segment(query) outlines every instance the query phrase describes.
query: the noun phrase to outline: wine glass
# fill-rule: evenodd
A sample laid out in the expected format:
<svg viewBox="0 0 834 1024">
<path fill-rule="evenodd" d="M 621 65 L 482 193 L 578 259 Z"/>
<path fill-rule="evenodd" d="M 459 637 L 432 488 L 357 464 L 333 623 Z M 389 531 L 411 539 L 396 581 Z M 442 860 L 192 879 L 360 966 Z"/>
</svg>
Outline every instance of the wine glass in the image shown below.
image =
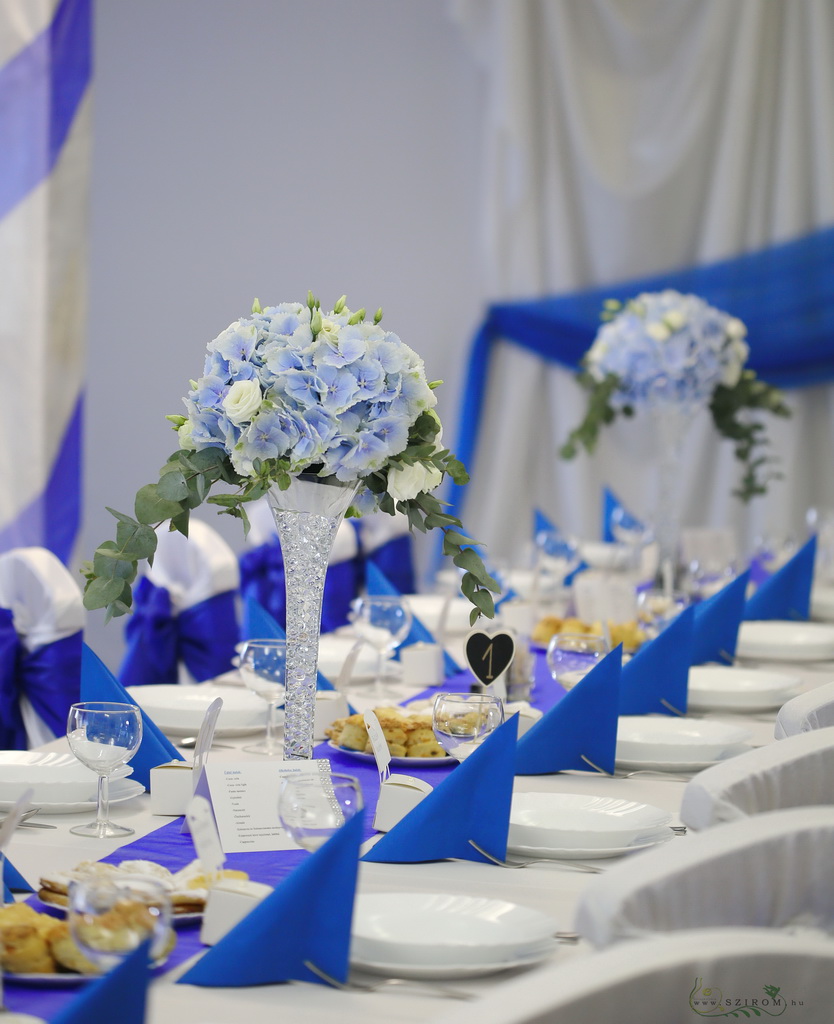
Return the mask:
<svg viewBox="0 0 834 1024">
<path fill-rule="evenodd" d="M 246 686 L 268 703 L 266 732 L 264 740 L 256 744 L 243 747 L 245 751 L 271 756 L 282 754 L 283 747 L 276 737 L 278 708 L 285 702 L 286 662 L 286 641 L 257 639 L 247 641 L 240 656 L 239 667 L 241 676 Z"/>
<path fill-rule="evenodd" d="M 144 940 L 150 940 L 149 955 L 151 961 L 161 960 L 171 949 L 174 939 L 171 924 L 172 911 L 169 894 L 160 882 L 154 879 L 125 876 L 120 879 L 84 878 L 70 882 L 68 890 L 67 920 L 72 938 L 81 951 L 101 971 L 108 970 L 132 953 Z"/>
<path fill-rule="evenodd" d="M 488 735 L 501 725 L 504 719 L 503 703 L 500 698 L 485 694 L 440 693 L 436 696 L 433 707 L 432 724 L 434 734 L 439 744 L 458 761 L 462 761 L 473 753 Z"/>
<path fill-rule="evenodd" d="M 116 769 L 130 761 L 141 744 L 143 729 L 141 712 L 138 706 L 124 703 L 102 702 L 84 702 L 71 705 L 68 715 L 67 738 L 71 749 L 76 758 L 98 775 L 97 810 L 96 821 L 86 825 L 77 826 L 70 829 L 73 834 L 98 838 L 123 837 L 134 833 L 134 829 L 109 822 L 109 779 Z"/>
<path fill-rule="evenodd" d="M 567 690 L 576 685 L 610 650 L 610 645 L 603 636 L 587 633 L 557 633 L 551 637 L 546 654 L 547 663 L 553 679 Z"/>
<path fill-rule="evenodd" d="M 674 591 L 668 592 L 662 589 L 650 588 L 639 593 L 637 599 L 637 616 L 641 626 L 649 639 L 656 638 L 690 603 L 690 596 L 682 591 Z"/>
<path fill-rule="evenodd" d="M 624 545 L 628 550 L 630 568 L 634 570 L 639 568 L 641 550 L 654 541 L 654 532 L 620 505 L 612 511 L 610 522 L 611 533 L 617 543 Z"/>
<path fill-rule="evenodd" d="M 339 773 L 305 774 L 283 778 L 279 795 L 278 811 L 281 824 L 297 845 L 312 852 L 319 848 L 364 806 L 361 788 L 358 780 L 354 777 Z"/>
<path fill-rule="evenodd" d="M 378 696 L 384 696 L 383 682 L 386 662 L 401 643 L 407 638 L 414 620 L 408 602 L 401 595 L 386 595 L 378 596 L 366 595 L 353 602 L 353 613 L 352 624 L 357 635 L 367 641 L 377 652 L 377 662 L 375 682 L 375 689 Z"/>
</svg>

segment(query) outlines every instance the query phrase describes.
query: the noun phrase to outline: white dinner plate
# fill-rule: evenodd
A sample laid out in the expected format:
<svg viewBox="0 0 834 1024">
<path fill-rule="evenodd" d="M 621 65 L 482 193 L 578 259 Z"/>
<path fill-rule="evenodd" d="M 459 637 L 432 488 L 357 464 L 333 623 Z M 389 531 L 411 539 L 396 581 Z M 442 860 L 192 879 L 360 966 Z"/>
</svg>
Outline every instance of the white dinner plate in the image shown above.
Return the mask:
<svg viewBox="0 0 834 1024">
<path fill-rule="evenodd" d="M 541 948 L 525 956 L 497 963 L 465 964 L 448 963 L 430 965 L 410 964 L 366 961 L 351 956 L 351 966 L 371 974 L 417 980 L 448 980 L 472 978 L 537 964 L 549 958 L 559 950 L 560 943 L 556 941 L 543 944 Z"/>
<path fill-rule="evenodd" d="M 193 735 L 199 731 L 207 708 L 218 697 L 222 698 L 223 705 L 218 718 L 215 736 L 251 735 L 265 730 L 267 719 L 267 703 L 249 689 L 206 683 L 192 685 L 163 684 L 130 687 L 126 689 L 130 696 L 166 735 L 173 737 Z"/>
<path fill-rule="evenodd" d="M 92 794 L 87 799 L 77 800 L 42 802 L 38 801 L 39 814 L 63 814 L 78 813 L 91 810 L 95 812 L 97 805 L 95 782 Z M 109 789 L 110 793 L 109 800 L 110 804 L 123 803 L 140 795 L 146 791 L 141 783 L 128 779 L 117 779 L 111 783 Z M 15 802 L 0 799 L 0 812 L 10 810 Z"/>
<path fill-rule="evenodd" d="M 84 799 L 97 786 L 97 774 L 81 763 L 72 753 L 33 751 L 0 751 L 0 800 L 14 802 L 27 788 L 33 788 L 33 803 Z M 122 774 L 130 774 L 126 768 Z"/>
<path fill-rule="evenodd" d="M 704 665 L 690 667 L 688 682 L 688 707 L 695 710 L 761 711 L 779 707 L 794 695 L 800 683 L 797 677 L 762 669 L 737 666 Z"/>
<path fill-rule="evenodd" d="M 390 762 L 391 766 L 400 767 L 422 768 L 453 764 L 457 763 L 455 759 L 447 755 L 443 757 L 391 757 Z M 371 764 L 376 764 L 375 756 L 371 753 L 351 750 L 337 746 L 333 741 L 329 739 L 328 746 L 332 749 L 358 760 Z"/>
<path fill-rule="evenodd" d="M 834 659 L 834 625 L 824 623 L 775 620 L 771 621 L 754 620 L 741 623 L 736 650 L 736 657 L 769 660 L 796 661 L 817 661 Z"/>
<path fill-rule="evenodd" d="M 318 670 L 333 683 L 337 680 L 346 659 L 356 643 L 357 636 L 345 634 L 328 634 L 320 636 L 318 655 Z M 373 681 L 376 677 L 377 663 L 377 651 L 366 643 L 359 650 L 351 676 L 353 682 Z M 389 673 L 393 666 L 389 663 L 385 670 Z"/>
<path fill-rule="evenodd" d="M 669 823 L 672 817 L 671 813 L 648 804 L 610 797 L 560 793 L 531 792 L 514 794 L 512 800 L 508 844 L 513 846 L 550 847 L 561 850 L 576 848 L 602 850 L 609 847 L 620 848 L 636 841 L 638 837 Z"/>
<path fill-rule="evenodd" d="M 449 964 L 487 967 L 542 954 L 549 955 L 553 937 L 558 928 L 557 921 L 539 911 L 501 900 L 446 893 L 400 893 L 358 894 L 354 908 L 351 943 L 351 962 L 390 965 L 392 970 L 403 966 L 442 967 Z"/>
<path fill-rule="evenodd" d="M 468 634 L 471 629 L 469 618 L 472 606 L 466 598 L 454 596 L 450 599 L 442 594 L 411 594 L 405 596 L 413 613 L 433 635 L 437 636 L 444 609 L 448 603 L 448 608 L 446 612 L 445 629 L 446 636 L 460 636 Z"/>
<path fill-rule="evenodd" d="M 718 760 L 728 751 L 748 741 L 752 733 L 743 726 L 708 720 L 698 721 L 677 717 L 661 716 L 619 716 L 615 759 L 617 764 L 628 762 L 662 761 L 670 763 L 692 763 Z"/>
<path fill-rule="evenodd" d="M 644 833 L 625 845 L 588 848 L 573 847 L 567 848 L 560 848 L 548 845 L 535 845 L 517 844 L 508 840 L 508 853 L 536 859 L 568 860 L 575 859 L 604 859 L 616 857 L 666 843 L 675 837 L 670 828 L 663 827 Z"/>
</svg>

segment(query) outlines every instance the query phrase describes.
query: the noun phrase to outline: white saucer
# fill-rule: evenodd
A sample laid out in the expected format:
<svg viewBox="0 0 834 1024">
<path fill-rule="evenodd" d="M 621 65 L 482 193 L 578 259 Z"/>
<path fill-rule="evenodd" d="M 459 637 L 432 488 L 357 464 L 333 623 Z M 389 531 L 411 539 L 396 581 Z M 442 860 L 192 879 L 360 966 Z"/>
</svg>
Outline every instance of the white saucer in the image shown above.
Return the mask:
<svg viewBox="0 0 834 1024">
<path fill-rule="evenodd" d="M 642 759 L 616 759 L 616 767 L 627 771 L 638 770 L 656 771 L 665 773 L 689 773 L 702 770 L 725 761 L 732 757 L 751 749 L 747 744 L 741 744 L 726 751 L 722 756 L 716 759 L 684 761 L 673 761 Z"/>
<path fill-rule="evenodd" d="M 462 964 L 447 963 L 435 965 L 420 965 L 366 961 L 352 957 L 350 961 L 352 967 L 374 975 L 395 977 L 418 980 L 447 980 L 462 979 L 483 976 L 517 968 L 535 965 L 553 956 L 560 949 L 560 943 L 553 941 L 534 952 L 521 957 L 496 963 Z"/>
</svg>

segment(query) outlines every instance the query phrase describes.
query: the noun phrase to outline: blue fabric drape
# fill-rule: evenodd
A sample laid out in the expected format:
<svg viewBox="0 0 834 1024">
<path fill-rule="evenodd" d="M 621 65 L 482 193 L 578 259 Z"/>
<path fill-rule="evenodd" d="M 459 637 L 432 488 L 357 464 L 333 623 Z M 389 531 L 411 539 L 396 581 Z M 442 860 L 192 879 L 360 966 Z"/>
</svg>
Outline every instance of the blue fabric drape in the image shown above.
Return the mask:
<svg viewBox="0 0 834 1024">
<path fill-rule="evenodd" d="M 834 380 L 834 228 L 827 228 L 793 241 L 704 266 L 678 269 L 646 277 L 542 299 L 491 305 L 473 340 L 461 410 L 456 453 L 470 467 L 475 450 L 485 394 L 491 345 L 499 339 L 511 342 L 574 371 L 595 337 L 604 300 L 612 298 L 624 301 L 641 292 L 672 288 L 684 293 L 693 293 L 746 322 L 751 352 L 748 364 L 772 385 L 786 388 L 806 386 Z M 452 506 L 460 506 L 463 496 L 459 487 L 450 487 Z"/>
<path fill-rule="evenodd" d="M 27 738 L 20 708 L 20 696 L 26 695 L 35 711 L 54 734 L 59 736 L 64 734 L 70 704 L 79 701 L 82 636 L 80 632 L 28 653 L 20 642 L 14 626 L 12 613 L 6 609 L 0 609 L 0 749 L 27 749 Z"/>
<path fill-rule="evenodd" d="M 169 592 L 143 577 L 134 591 L 135 610 L 125 626 L 126 652 L 119 673 L 120 680 L 124 686 L 152 684 L 176 684 L 178 680 L 178 666 L 181 661 L 198 683 L 231 670 L 238 634 L 234 591 L 227 591 L 213 596 L 174 615 Z"/>
</svg>

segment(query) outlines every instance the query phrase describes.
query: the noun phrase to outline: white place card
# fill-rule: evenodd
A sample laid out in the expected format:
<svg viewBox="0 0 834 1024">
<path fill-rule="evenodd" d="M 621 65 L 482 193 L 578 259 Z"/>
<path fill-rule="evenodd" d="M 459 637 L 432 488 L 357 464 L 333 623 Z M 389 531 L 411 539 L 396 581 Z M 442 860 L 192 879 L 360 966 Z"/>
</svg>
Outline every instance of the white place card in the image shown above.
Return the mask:
<svg viewBox="0 0 834 1024">
<path fill-rule="evenodd" d="M 330 762 L 323 759 L 310 761 L 208 762 L 204 769 L 211 795 L 211 800 L 224 852 L 264 852 L 297 849 L 297 846 L 282 827 L 278 815 L 278 798 L 282 779 L 292 776 L 330 774 Z"/>
</svg>

